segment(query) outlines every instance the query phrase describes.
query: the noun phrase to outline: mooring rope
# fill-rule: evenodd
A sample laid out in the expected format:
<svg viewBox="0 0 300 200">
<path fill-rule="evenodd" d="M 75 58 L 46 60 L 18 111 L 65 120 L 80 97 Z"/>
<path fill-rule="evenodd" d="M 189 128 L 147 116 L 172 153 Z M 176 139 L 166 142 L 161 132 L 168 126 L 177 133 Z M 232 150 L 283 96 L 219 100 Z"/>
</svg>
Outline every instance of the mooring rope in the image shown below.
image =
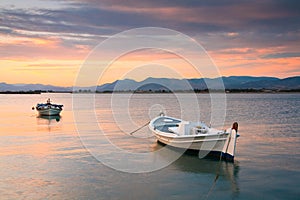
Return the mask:
<svg viewBox="0 0 300 200">
<path fill-rule="evenodd" d="M 213 183 L 212 182 L 212 186 L 210 187 L 210 191 L 209 189 L 207 196 L 206 194 L 206 198 L 207 200 L 213 190 L 220 175 L 221 166 L 222 162 L 221 163 L 222 159 L 222 157 L 223 151 L 222 153 L 221 151 L 220 156 L 217 169 L 216 174 L 216 176 Z M 231 131 L 230 134 L 227 136 L 229 137 L 225 153 L 226 154 L 228 150 L 229 145 L 231 138 Z"/>
</svg>

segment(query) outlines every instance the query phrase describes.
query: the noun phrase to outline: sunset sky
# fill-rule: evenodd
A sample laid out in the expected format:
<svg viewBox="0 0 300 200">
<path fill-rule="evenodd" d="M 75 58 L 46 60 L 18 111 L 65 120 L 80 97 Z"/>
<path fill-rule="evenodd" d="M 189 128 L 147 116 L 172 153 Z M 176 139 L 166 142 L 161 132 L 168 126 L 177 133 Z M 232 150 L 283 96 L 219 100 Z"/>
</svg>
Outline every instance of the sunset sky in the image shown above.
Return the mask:
<svg viewBox="0 0 300 200">
<path fill-rule="evenodd" d="M 50 84 L 60 86 L 72 86 L 75 80 L 80 67 L 88 55 L 95 46 L 113 35 L 133 28 L 150 27 L 159 27 L 171 29 L 187 35 L 192 38 L 204 47 L 219 69 L 221 76 L 245 75 L 254 76 L 273 76 L 281 78 L 300 75 L 300 0 L 267 0 L 263 1 L 255 0 L 211 0 L 207 1 L 195 0 L 66 0 L 10 0 L 0 2 L 0 82 L 5 82 L 10 84 L 19 83 L 35 83 Z M 122 57 L 110 68 L 102 81 L 111 82 L 117 79 L 129 77 L 124 75 L 124 71 L 129 70 L 134 65 L 141 65 L 140 69 L 132 73 L 132 77 L 144 78 L 146 68 L 157 72 L 165 66 L 152 65 L 146 62 L 150 60 L 155 63 L 171 65 L 185 78 L 196 78 L 200 76 L 182 62 L 176 61 L 178 57 L 169 52 L 161 51 L 146 50 L 139 52 L 134 52 Z M 166 77 L 176 77 L 176 74 L 169 73 Z M 161 73 L 154 73 L 150 75 L 160 77 Z"/>
</svg>

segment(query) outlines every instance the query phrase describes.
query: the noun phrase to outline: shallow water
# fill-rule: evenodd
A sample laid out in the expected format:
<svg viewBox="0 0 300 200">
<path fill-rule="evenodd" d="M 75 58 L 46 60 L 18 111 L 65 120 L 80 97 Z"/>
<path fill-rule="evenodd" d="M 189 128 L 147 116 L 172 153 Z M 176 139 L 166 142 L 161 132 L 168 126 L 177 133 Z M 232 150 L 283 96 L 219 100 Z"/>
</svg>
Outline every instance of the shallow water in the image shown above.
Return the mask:
<svg viewBox="0 0 300 200">
<path fill-rule="evenodd" d="M 298 188 L 300 177 L 300 124 L 300 94 L 228 94 L 226 100 L 226 116 L 224 126 L 211 120 L 211 108 L 212 102 L 208 94 L 197 94 L 197 104 L 186 94 L 175 95 L 169 94 L 136 94 L 132 95 L 124 94 L 98 94 L 94 95 L 82 94 L 77 94 L 74 109 L 71 94 L 43 94 L 41 95 L 0 95 L 0 108 L 1 112 L 0 125 L 0 199 L 163 199 L 298 199 L 300 194 Z M 190 120 L 198 118 L 219 128 L 229 128 L 234 121 L 239 121 L 239 132 L 241 136 L 238 140 L 235 162 L 231 163 L 222 162 L 212 159 L 199 159 L 198 156 L 185 154 L 173 162 L 169 162 L 169 154 L 161 153 L 164 148 L 158 144 L 149 130 L 145 127 L 131 136 L 130 132 L 143 125 L 162 110 L 169 115 Z M 49 97 L 55 102 L 65 106 L 60 118 L 38 118 L 36 111 L 30 110 L 36 103 L 45 101 Z M 156 152 L 156 160 L 163 161 L 166 166 L 152 171 L 148 167 L 153 163 L 148 163 L 139 157 L 124 157 L 110 147 L 116 147 L 130 155 L 138 155 Z M 127 173 L 121 170 L 110 168 L 107 164 L 120 162 L 130 170 L 146 169 L 151 172 L 141 173 Z M 219 98 L 218 106 L 213 106 L 215 110 L 222 109 L 223 100 Z M 196 108 L 199 104 L 200 116 Z M 92 97 L 93 104 L 88 104 Z"/>
</svg>

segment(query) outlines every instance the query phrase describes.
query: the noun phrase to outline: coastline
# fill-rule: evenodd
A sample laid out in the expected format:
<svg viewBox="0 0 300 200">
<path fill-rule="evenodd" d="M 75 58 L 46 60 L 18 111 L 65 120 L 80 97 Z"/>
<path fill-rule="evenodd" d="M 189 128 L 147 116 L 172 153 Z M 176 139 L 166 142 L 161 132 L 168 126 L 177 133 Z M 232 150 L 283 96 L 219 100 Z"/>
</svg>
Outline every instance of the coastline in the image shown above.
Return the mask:
<svg viewBox="0 0 300 200">
<path fill-rule="evenodd" d="M 32 91 L 33 90 L 27 91 L 0 91 L 0 94 L 32 94 L 53 93 L 60 93 L 81 94 L 88 94 L 92 93 L 103 94 L 122 93 L 149 94 L 158 94 L 179 93 L 195 93 L 199 94 L 218 93 L 224 93 L 224 90 L 210 90 L 206 89 L 206 90 L 183 91 L 168 91 L 164 90 L 152 91 L 144 91 L 140 90 L 134 91 L 98 91 L 94 92 L 90 90 L 76 91 L 55 91 L 51 90 L 51 91 L 40 90 L 36 90 Z M 285 93 L 300 93 L 300 89 L 282 90 L 278 90 L 258 89 L 225 89 L 225 93 L 228 94 L 233 93 L 241 93 L 245 94 L 260 93 L 278 94 Z"/>
</svg>

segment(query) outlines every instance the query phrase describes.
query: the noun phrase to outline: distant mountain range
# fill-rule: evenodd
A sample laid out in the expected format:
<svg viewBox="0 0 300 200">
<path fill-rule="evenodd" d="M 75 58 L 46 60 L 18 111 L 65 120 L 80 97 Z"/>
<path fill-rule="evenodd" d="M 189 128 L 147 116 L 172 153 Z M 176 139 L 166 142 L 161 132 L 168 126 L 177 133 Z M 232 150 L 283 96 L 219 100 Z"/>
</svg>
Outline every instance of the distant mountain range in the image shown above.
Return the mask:
<svg viewBox="0 0 300 200">
<path fill-rule="evenodd" d="M 38 90 L 49 91 L 72 91 L 72 87 L 63 87 L 50 85 L 36 84 L 8 84 L 3 82 L 1 83 L 0 84 L 0 92 L 11 91 L 13 92 L 18 91 L 34 91 Z"/>
<path fill-rule="evenodd" d="M 112 83 L 108 83 L 95 87 L 96 86 L 88 87 L 77 87 L 74 91 L 87 91 L 91 90 L 92 92 L 96 87 L 98 92 L 119 91 L 171 91 L 182 91 L 197 90 L 214 89 L 218 90 L 223 88 L 222 84 L 220 84 L 222 79 L 225 89 L 253 89 L 257 90 L 261 89 L 274 90 L 291 90 L 300 89 L 300 76 L 292 77 L 281 79 L 273 77 L 263 77 L 241 76 L 230 76 L 228 77 L 210 78 L 188 79 L 181 79 L 159 78 L 148 78 L 144 80 L 139 82 L 129 79 L 122 80 L 118 80 Z M 60 92 L 67 91 L 71 91 L 74 89 L 71 87 L 62 87 L 49 85 L 37 84 L 12 84 L 0 83 L 0 92 L 13 91 L 34 91 L 38 90 L 45 91 L 55 91 Z"/>
</svg>

